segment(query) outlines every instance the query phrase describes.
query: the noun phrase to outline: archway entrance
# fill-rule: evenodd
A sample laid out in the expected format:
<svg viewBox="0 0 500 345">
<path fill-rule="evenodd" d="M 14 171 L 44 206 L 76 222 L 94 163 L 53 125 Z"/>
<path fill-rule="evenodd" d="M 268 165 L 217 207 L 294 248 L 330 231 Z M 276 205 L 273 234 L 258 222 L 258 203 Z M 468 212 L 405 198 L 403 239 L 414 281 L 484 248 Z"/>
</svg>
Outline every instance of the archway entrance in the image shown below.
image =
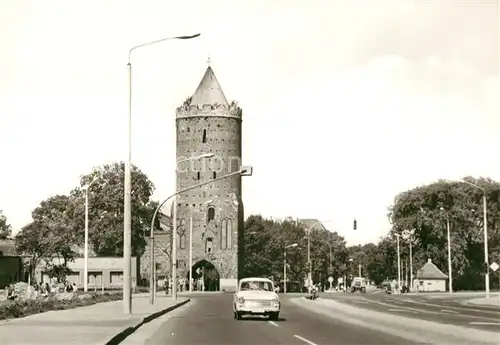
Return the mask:
<svg viewBox="0 0 500 345">
<path fill-rule="evenodd" d="M 205 260 L 202 260 L 193 265 L 193 276 L 194 282 L 193 287 L 193 291 L 219 291 L 220 287 L 220 278 L 219 273 L 213 264 Z M 187 280 L 187 284 L 189 284 L 190 272 L 188 271 L 186 276 Z M 186 289 L 189 289 L 189 285 L 187 285 Z"/>
</svg>

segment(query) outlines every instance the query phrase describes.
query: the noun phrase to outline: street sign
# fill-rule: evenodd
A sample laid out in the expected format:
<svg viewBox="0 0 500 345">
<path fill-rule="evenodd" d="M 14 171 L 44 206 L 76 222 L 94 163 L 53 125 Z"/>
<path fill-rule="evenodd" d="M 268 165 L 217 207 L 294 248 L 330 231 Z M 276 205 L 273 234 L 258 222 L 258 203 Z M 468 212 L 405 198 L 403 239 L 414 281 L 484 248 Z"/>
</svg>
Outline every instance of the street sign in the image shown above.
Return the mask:
<svg viewBox="0 0 500 345">
<path fill-rule="evenodd" d="M 335 280 L 334 279 L 331 275 L 329 278 L 328 276 L 328 282 L 331 283 Z"/>
<path fill-rule="evenodd" d="M 253 172 L 253 167 L 251 166 L 241 166 L 240 171 L 242 176 L 252 176 Z"/>
<path fill-rule="evenodd" d="M 343 282 L 343 278 L 338 278 L 338 280 L 337 280 L 339 284 L 342 284 Z"/>
<path fill-rule="evenodd" d="M 500 267 L 496 262 L 495 262 L 493 262 L 490 266 L 490 267 L 495 273 Z"/>
</svg>

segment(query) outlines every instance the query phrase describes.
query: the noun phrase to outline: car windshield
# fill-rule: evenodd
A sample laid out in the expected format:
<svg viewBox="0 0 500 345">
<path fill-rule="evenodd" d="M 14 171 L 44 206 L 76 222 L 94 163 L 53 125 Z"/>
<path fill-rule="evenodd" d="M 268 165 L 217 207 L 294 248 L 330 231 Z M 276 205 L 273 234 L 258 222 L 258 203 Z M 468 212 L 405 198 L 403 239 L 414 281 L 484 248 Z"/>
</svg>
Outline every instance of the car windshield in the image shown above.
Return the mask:
<svg viewBox="0 0 500 345">
<path fill-rule="evenodd" d="M 253 290 L 260 291 L 273 291 L 273 288 L 272 283 L 265 281 L 245 281 L 241 283 L 240 291 L 249 291 Z"/>
</svg>

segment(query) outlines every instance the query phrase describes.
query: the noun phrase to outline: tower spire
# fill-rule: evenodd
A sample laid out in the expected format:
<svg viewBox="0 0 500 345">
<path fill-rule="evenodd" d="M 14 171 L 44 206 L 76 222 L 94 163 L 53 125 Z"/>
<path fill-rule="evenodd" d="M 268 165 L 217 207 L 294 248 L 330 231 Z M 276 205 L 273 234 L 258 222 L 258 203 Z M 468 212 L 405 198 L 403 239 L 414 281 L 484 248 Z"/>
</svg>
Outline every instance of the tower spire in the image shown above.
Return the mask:
<svg viewBox="0 0 500 345">
<path fill-rule="evenodd" d="M 191 105 L 197 105 L 201 106 L 206 105 L 214 105 L 214 104 L 227 106 L 229 105 L 220 85 L 218 82 L 212 69 L 209 65 L 198 87 L 192 97 Z"/>
<path fill-rule="evenodd" d="M 207 59 L 207 64 L 209 68 L 211 65 L 211 61 L 210 54 Z"/>
</svg>

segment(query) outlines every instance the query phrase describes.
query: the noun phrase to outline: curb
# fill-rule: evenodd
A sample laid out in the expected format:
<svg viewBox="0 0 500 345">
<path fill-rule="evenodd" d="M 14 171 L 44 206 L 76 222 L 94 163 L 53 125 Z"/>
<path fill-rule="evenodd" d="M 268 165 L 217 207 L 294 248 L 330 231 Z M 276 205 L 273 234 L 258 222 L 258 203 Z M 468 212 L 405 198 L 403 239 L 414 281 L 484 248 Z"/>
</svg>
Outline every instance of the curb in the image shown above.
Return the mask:
<svg viewBox="0 0 500 345">
<path fill-rule="evenodd" d="M 104 344 L 107 345 L 117 345 L 124 341 L 127 337 L 133 333 L 143 325 L 150 322 L 155 319 L 160 317 L 167 313 L 176 309 L 190 302 L 189 298 L 184 301 L 176 304 L 152 314 L 142 319 L 137 325 L 127 328 L 121 332 Z"/>
</svg>

